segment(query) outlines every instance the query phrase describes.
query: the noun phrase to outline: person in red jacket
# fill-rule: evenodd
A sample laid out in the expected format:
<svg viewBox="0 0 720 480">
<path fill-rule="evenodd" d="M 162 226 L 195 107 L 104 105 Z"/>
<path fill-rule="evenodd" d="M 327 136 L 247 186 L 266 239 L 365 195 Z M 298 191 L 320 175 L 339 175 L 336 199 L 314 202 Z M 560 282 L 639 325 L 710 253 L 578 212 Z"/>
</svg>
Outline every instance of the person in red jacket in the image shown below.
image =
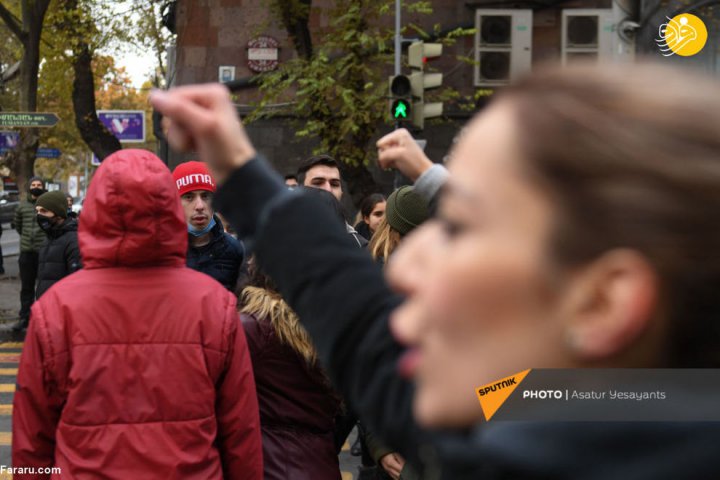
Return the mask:
<svg viewBox="0 0 720 480">
<path fill-rule="evenodd" d="M 260 425 L 253 373 L 244 333 L 237 314 L 235 297 L 211 278 L 186 267 L 187 230 L 177 190 L 167 167 L 152 153 L 141 150 L 123 150 L 108 157 L 96 173 L 85 201 L 78 238 L 86 269 L 60 281 L 33 306 L 31 322 L 20 363 L 13 412 L 12 468 L 60 467 L 62 479 L 84 478 L 261 479 L 263 470 Z M 49 474 L 38 474 L 31 478 L 50 478 Z"/>
</svg>

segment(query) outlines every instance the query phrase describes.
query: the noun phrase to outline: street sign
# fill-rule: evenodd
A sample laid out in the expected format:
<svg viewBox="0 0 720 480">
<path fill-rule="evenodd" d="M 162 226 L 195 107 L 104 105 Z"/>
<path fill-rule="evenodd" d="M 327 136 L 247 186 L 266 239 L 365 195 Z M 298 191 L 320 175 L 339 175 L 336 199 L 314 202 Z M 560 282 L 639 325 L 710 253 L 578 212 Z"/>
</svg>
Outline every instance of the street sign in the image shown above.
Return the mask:
<svg viewBox="0 0 720 480">
<path fill-rule="evenodd" d="M 50 148 L 38 148 L 37 152 L 36 157 L 41 158 L 50 158 L 52 159 L 60 157 L 61 153 L 60 149 Z"/>
<path fill-rule="evenodd" d="M 54 113 L 17 112 L 0 112 L 0 127 L 51 127 L 56 125 L 60 118 Z"/>
<path fill-rule="evenodd" d="M 38 148 L 36 154 L 36 158 L 49 158 L 53 159 L 61 157 L 61 152 L 59 149 L 49 148 Z M 5 154 L 9 152 L 12 148 L 0 147 L 0 154 Z"/>
<path fill-rule="evenodd" d="M 99 119 L 105 126 L 120 142 L 129 143 L 141 143 L 145 142 L 145 111 L 132 111 L 106 110 L 97 112 Z"/>
</svg>

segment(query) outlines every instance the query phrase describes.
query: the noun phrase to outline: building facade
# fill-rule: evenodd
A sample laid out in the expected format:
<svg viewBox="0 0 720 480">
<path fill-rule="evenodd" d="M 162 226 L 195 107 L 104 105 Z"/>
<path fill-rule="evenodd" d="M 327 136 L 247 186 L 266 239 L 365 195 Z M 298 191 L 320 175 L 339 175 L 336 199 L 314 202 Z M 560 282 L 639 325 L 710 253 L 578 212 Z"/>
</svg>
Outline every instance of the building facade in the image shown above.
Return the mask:
<svg viewBox="0 0 720 480">
<path fill-rule="evenodd" d="M 443 86 L 451 87 L 464 95 L 476 95 L 478 99 L 473 111 L 483 107 L 483 98 L 540 64 L 556 62 L 568 64 L 578 60 L 605 62 L 631 62 L 642 56 L 718 71 L 719 61 L 717 16 L 711 6 L 695 12 L 707 21 L 709 35 L 708 46 L 693 58 L 665 58 L 661 56 L 655 41 L 659 27 L 671 12 L 693 6 L 683 1 L 659 2 L 655 0 L 583 0 L 565 1 L 545 0 L 515 1 L 493 0 L 471 1 L 433 0 L 433 15 L 403 13 L 402 25 L 414 24 L 429 32 L 459 28 L 475 28 L 475 33 L 459 39 L 454 45 L 447 47 L 432 67 L 444 75 Z M 262 95 L 249 81 L 260 71 L 288 61 L 298 55 L 283 23 L 271 15 L 268 0 L 176 0 L 175 11 L 176 46 L 171 50 L 168 73 L 170 86 L 223 80 L 233 86 L 236 102 L 241 115 L 250 111 Z M 273 118 L 252 123 L 247 130 L 256 145 L 283 174 L 294 171 L 299 160 L 311 153 L 313 141 L 296 142 L 295 129 L 290 118 Z M 458 130 L 472 115 L 472 111 L 447 103 L 440 121 L 430 122 L 418 136 L 427 140 L 426 152 L 435 161 L 443 161 Z M 336 2 L 329 0 L 313 0 L 308 24 L 311 41 L 318 42 L 330 24 L 329 12 Z M 382 191 L 391 188 L 392 176 L 375 170 L 374 175 Z M 393 125 L 389 121 L 378 128 L 378 135 L 389 132 Z M 382 21 L 391 29 L 395 21 L 391 11 Z M 171 156 L 169 162 L 171 167 L 188 157 Z M 473 64 L 460 58 L 473 59 Z"/>
</svg>

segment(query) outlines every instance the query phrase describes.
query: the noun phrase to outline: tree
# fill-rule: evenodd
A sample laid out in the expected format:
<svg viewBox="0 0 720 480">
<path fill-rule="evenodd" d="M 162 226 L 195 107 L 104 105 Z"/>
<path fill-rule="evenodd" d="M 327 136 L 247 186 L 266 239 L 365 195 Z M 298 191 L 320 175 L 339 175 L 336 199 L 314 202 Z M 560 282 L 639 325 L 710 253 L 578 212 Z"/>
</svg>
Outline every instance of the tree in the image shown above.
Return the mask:
<svg viewBox="0 0 720 480">
<path fill-rule="evenodd" d="M 159 67 L 153 76 L 155 85 L 161 85 L 164 78 L 165 47 L 169 34 L 160 28 L 160 0 L 139 0 L 131 2 L 119 0 L 56 0 L 50 4 L 45 16 L 41 44 L 37 99 L 38 109 L 60 113 L 61 120 L 55 127 L 38 131 L 42 147 L 59 148 L 63 152 L 60 159 L 39 159 L 33 163 L 33 169 L 47 178 L 65 178 L 68 174 L 75 173 L 87 159 L 87 146 L 101 159 L 122 146 L 97 119 L 96 109 L 122 109 L 145 110 L 150 85 L 145 85 L 142 91 L 133 88 L 130 80 L 125 72 L 115 66 L 112 54 L 130 45 L 138 45 L 146 51 L 157 51 Z M 23 86 L 16 74 L 14 80 L 9 74 L 23 50 L 19 41 L 13 37 L 0 45 L 0 109 L 18 110 L 19 89 Z M 11 16 L 19 16 L 20 1 L 7 5 Z M 0 35 L 10 31 L 4 22 L 0 22 Z M 14 175 L 18 176 L 17 163 L 8 165 Z"/>
<path fill-rule="evenodd" d="M 385 47 L 393 33 L 381 25 L 380 18 L 386 10 L 388 0 L 348 0 L 328 12 L 332 23 L 315 48 L 307 44 L 306 32 L 310 3 L 296 0 L 277 1 L 273 11 L 286 11 L 282 21 L 286 27 L 291 26 L 289 33 L 299 50 L 298 57 L 283 65 L 277 70 L 261 76 L 260 85 L 263 97 L 248 120 L 266 117 L 281 113 L 289 113 L 299 118 L 304 126 L 295 133 L 300 137 L 316 137 L 319 141 L 318 151 L 326 152 L 340 161 L 342 173 L 350 188 L 350 194 L 355 201 L 375 191 L 374 181 L 366 166 L 369 160 L 368 144 L 385 115 L 386 81 L 382 81 L 382 69 L 375 65 L 387 65 L 391 58 Z M 269 105 L 286 98 L 294 90 L 296 99 L 288 110 L 268 109 Z"/>
<path fill-rule="evenodd" d="M 40 61 L 40 44 L 43 24 L 50 0 L 20 0 L 21 20 L 6 6 L 6 2 L 0 2 L 0 17 L 11 32 L 23 47 L 22 57 L 19 69 L 19 111 L 32 112 L 37 111 L 38 74 Z M 19 148 L 9 153 L 6 161 L 11 170 L 17 172 L 17 184 L 21 188 L 33 173 L 36 153 L 39 141 L 37 128 L 25 128 L 21 130 Z"/>
<path fill-rule="evenodd" d="M 259 81 L 262 98 L 247 121 L 283 114 L 299 119 L 296 137 L 317 139 L 319 144 L 315 151 L 328 153 L 340 161 L 342 173 L 355 203 L 376 190 L 376 185 L 367 167 L 374 155 L 370 141 L 377 133 L 379 127 L 388 121 L 388 77 L 392 60 L 394 32 L 390 15 L 394 12 L 394 0 L 348 0 L 328 9 L 329 26 L 325 31 L 317 33 L 318 43 L 313 47 L 308 27 L 311 0 L 273 0 L 272 11 L 285 27 L 297 51 L 297 58 L 285 63 L 276 71 L 261 75 Z M 429 1 L 404 2 L 405 12 L 426 14 L 432 12 Z M 470 30 L 457 29 L 434 38 L 451 44 L 456 37 L 474 32 Z M 414 25 L 414 31 L 424 37 L 429 36 Z M 288 105 L 284 108 L 269 108 L 273 104 Z"/>
</svg>

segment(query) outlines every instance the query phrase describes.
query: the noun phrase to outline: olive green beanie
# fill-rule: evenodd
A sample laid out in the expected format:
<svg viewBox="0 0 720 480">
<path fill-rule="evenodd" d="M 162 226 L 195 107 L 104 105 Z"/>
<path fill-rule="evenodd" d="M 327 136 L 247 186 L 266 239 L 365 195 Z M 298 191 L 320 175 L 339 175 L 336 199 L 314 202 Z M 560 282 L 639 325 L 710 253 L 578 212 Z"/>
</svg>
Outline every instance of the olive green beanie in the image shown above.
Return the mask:
<svg viewBox="0 0 720 480">
<path fill-rule="evenodd" d="M 56 215 L 63 218 L 67 218 L 67 202 L 66 195 L 60 191 L 50 191 L 39 196 L 35 205 L 40 206 L 52 212 Z"/>
<path fill-rule="evenodd" d="M 402 235 L 406 234 L 429 218 L 429 211 L 427 202 L 420 196 L 414 192 L 412 186 L 403 186 L 391 193 L 387 200 L 385 213 L 387 221 L 391 227 L 397 231 Z"/>
</svg>

